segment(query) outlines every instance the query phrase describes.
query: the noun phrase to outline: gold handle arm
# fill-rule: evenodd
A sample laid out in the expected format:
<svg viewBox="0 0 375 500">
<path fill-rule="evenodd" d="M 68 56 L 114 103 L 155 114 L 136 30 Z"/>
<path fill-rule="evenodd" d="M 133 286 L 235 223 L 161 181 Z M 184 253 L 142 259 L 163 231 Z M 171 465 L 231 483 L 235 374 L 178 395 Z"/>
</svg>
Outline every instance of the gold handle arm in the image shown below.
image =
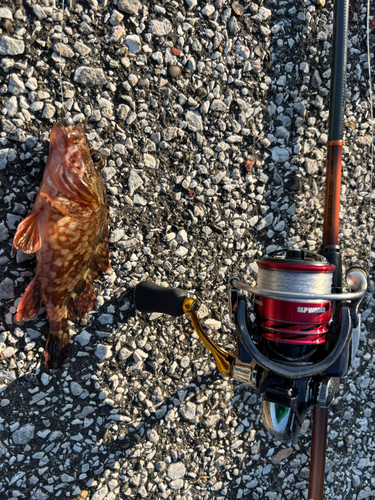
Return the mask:
<svg viewBox="0 0 375 500">
<path fill-rule="evenodd" d="M 219 371 L 221 374 L 227 377 L 231 376 L 231 369 L 232 365 L 237 358 L 234 354 L 228 353 L 220 349 L 207 335 L 201 326 L 196 314 L 197 306 L 196 300 L 188 297 L 183 300 L 182 308 L 185 313 L 189 315 L 195 330 L 200 339 L 214 357 Z"/>
</svg>

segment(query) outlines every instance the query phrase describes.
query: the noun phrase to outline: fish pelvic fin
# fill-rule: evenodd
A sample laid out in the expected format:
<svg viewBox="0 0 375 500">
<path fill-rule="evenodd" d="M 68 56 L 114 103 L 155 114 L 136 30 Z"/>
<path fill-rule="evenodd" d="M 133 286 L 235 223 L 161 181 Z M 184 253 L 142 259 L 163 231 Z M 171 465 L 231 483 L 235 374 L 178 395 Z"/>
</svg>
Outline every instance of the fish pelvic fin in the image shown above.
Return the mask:
<svg viewBox="0 0 375 500">
<path fill-rule="evenodd" d="M 26 253 L 33 253 L 40 249 L 42 244 L 41 238 L 39 233 L 38 224 L 38 219 L 39 211 L 33 212 L 21 222 L 18 226 L 17 231 L 14 237 L 12 249 L 12 256 L 15 252 L 18 249 Z"/>
<path fill-rule="evenodd" d="M 26 321 L 36 317 L 42 305 L 42 299 L 39 282 L 35 277 L 29 284 L 24 293 L 17 307 L 16 321 L 22 320 Z"/>
<path fill-rule="evenodd" d="M 87 278 L 79 281 L 74 290 L 72 296 L 71 300 L 68 307 L 68 316 L 71 321 L 75 321 L 79 318 L 80 319 L 91 310 L 96 300 L 96 296 L 93 290 L 92 278 L 90 273 Z"/>
<path fill-rule="evenodd" d="M 109 255 L 108 236 L 108 232 L 104 238 L 104 239 L 97 247 L 94 253 L 92 265 L 92 274 L 94 280 L 100 275 L 104 273 L 108 270 L 110 263 Z"/>
<path fill-rule="evenodd" d="M 51 325 L 51 329 L 46 342 L 44 357 L 44 367 L 47 369 L 56 369 L 64 365 L 68 357 L 70 343 L 70 339 L 68 327 L 66 318 L 55 325 Z"/>
</svg>

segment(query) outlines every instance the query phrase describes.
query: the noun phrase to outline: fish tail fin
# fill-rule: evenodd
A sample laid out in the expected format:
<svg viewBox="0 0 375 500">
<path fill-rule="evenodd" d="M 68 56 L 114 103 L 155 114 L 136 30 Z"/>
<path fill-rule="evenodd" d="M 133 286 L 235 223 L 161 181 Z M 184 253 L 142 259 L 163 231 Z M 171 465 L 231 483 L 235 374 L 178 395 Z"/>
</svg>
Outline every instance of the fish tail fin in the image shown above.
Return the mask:
<svg viewBox="0 0 375 500">
<path fill-rule="evenodd" d="M 33 212 L 21 222 L 18 226 L 17 231 L 14 237 L 12 249 L 13 256 L 17 249 L 18 249 L 26 253 L 33 253 L 40 249 L 42 243 L 38 227 L 38 219 L 39 211 Z"/>
<path fill-rule="evenodd" d="M 45 368 L 50 369 L 55 369 L 60 367 L 65 364 L 68 357 L 69 352 L 70 338 L 68 329 L 67 320 L 65 319 L 59 323 L 59 328 L 51 328 L 50 332 L 47 338 L 45 349 L 44 360 L 44 364 Z"/>
<path fill-rule="evenodd" d="M 22 320 L 26 321 L 36 317 L 41 307 L 42 303 L 42 300 L 39 283 L 35 277 L 29 284 L 24 293 L 17 307 L 16 321 Z"/>
</svg>

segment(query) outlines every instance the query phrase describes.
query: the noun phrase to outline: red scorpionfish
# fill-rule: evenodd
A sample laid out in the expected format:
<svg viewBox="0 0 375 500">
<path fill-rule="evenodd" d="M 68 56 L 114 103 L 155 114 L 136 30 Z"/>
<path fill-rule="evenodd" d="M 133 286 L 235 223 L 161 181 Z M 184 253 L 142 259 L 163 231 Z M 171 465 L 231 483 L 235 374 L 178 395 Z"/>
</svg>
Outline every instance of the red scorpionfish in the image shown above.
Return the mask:
<svg viewBox="0 0 375 500">
<path fill-rule="evenodd" d="M 37 266 L 35 276 L 28 286 L 17 308 L 16 320 L 27 320 L 36 317 L 43 301 L 45 306 L 50 326 L 45 348 L 44 362 L 45 368 L 58 368 L 66 362 L 68 355 L 70 338 L 67 320 L 76 321 L 91 310 L 96 298 L 92 282 L 109 268 L 108 229 L 108 208 L 105 189 L 101 173 L 105 161 L 99 152 L 91 150 L 89 143 L 79 124 L 74 126 L 67 123 L 54 123 L 50 136 L 50 148 L 43 179 L 32 211 L 29 216 L 20 223 L 14 238 L 12 252 L 18 249 L 26 253 L 36 253 Z"/>
</svg>

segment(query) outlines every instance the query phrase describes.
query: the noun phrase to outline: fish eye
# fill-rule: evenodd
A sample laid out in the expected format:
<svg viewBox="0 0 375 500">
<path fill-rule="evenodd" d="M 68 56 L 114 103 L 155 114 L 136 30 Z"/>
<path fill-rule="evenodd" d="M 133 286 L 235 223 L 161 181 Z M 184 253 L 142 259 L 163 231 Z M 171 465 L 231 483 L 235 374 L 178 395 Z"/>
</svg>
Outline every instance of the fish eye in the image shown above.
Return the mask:
<svg viewBox="0 0 375 500">
<path fill-rule="evenodd" d="M 100 169 L 104 167 L 104 159 L 100 152 L 96 151 L 92 151 L 91 156 L 94 166 L 99 167 Z"/>
</svg>

